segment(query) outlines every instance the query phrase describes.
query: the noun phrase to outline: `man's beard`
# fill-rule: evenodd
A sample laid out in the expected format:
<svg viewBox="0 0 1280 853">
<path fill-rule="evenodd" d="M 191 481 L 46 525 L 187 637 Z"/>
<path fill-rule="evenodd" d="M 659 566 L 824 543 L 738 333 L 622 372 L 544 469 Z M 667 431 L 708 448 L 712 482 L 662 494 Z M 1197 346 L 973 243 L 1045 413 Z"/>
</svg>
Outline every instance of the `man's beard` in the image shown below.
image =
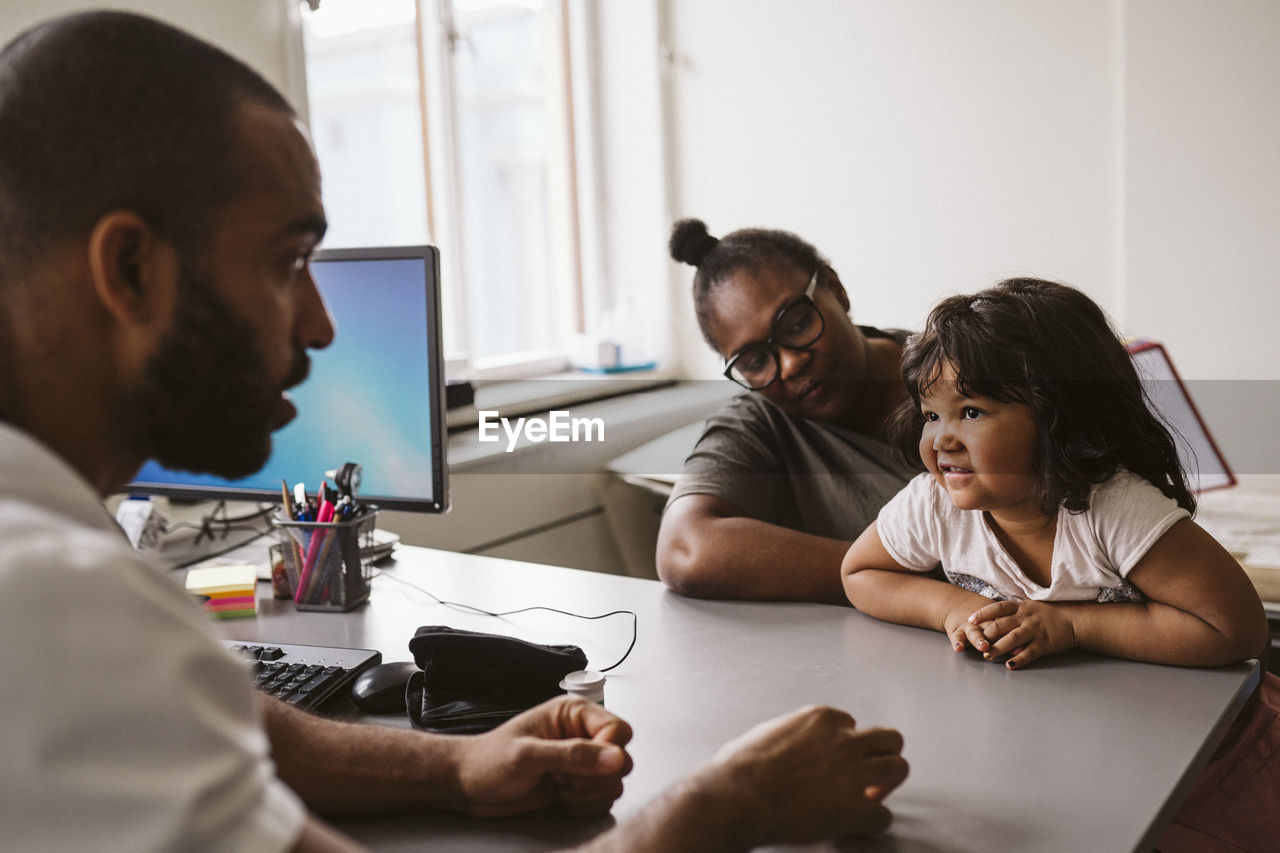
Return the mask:
<svg viewBox="0 0 1280 853">
<path fill-rule="evenodd" d="M 280 385 L 272 383 L 253 327 L 218 297 L 211 277 L 200 273 L 184 258 L 173 330 L 162 340 L 146 365 L 142 387 L 131 395 L 130 410 L 142 453 L 170 469 L 214 474 L 227 479 L 239 479 L 258 471 L 270 457 L 272 424 L 280 403 L 280 392 L 305 380 L 310 366 L 305 351 L 298 349 L 288 376 Z"/>
</svg>

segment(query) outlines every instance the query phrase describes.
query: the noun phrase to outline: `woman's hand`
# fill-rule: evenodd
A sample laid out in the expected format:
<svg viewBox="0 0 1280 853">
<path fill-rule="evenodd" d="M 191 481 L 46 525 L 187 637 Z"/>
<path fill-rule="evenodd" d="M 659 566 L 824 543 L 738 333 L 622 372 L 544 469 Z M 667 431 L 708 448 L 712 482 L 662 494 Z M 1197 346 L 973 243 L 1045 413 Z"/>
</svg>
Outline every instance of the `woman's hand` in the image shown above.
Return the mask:
<svg viewBox="0 0 1280 853">
<path fill-rule="evenodd" d="M 1010 655 L 1005 664 L 1009 669 L 1021 668 L 1043 656 L 1065 652 L 1077 646 L 1074 626 L 1067 608 L 1044 602 L 1007 600 L 989 604 L 968 616 L 966 624 L 988 643 L 984 647 L 970 641 L 989 661 Z"/>
</svg>

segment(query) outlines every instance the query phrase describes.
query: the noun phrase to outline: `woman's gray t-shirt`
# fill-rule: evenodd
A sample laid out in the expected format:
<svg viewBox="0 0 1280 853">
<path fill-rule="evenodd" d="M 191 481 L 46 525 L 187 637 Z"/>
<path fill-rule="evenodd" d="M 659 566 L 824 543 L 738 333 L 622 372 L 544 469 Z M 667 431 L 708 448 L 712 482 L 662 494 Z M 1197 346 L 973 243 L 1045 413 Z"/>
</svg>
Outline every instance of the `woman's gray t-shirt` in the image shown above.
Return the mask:
<svg viewBox="0 0 1280 853">
<path fill-rule="evenodd" d="M 847 541 L 855 539 L 875 518 L 880 509 L 919 471 L 899 462 L 888 443 L 834 424 L 791 417 L 755 392 L 744 392 L 729 401 L 707 420 L 667 503 L 686 495 L 707 493 L 738 505 L 748 517 L 801 531 Z M 905 338 L 905 333 L 864 329 L 874 337 Z"/>
</svg>

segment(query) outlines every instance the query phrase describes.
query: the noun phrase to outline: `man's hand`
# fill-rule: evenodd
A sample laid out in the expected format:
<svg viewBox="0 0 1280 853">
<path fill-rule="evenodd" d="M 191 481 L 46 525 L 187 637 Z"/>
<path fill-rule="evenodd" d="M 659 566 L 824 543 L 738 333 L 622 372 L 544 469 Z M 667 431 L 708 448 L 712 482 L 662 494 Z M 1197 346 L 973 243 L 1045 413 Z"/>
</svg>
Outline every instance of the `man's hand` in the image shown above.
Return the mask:
<svg viewBox="0 0 1280 853">
<path fill-rule="evenodd" d="M 1005 664 L 1008 669 L 1021 668 L 1041 657 L 1068 651 L 1077 645 L 1074 626 L 1067 608 L 1044 602 L 1007 600 L 989 604 L 968 616 L 969 630 L 977 629 L 990 644 L 988 648 L 975 647 L 984 652 L 984 657 L 991 660 L 1010 655 Z"/>
<path fill-rule="evenodd" d="M 533 708 L 486 734 L 467 738 L 458 755 L 458 777 L 471 814 L 482 816 L 500 816 L 523 813 L 558 804 L 579 815 L 607 812 L 622 792 L 622 778 L 632 769 L 632 761 L 624 748 L 633 735 L 629 725 L 600 706 L 562 696 Z"/>
<path fill-rule="evenodd" d="M 864 835 L 883 831 L 891 823 L 891 812 L 880 802 L 905 779 L 909 767 L 901 755 L 902 737 L 896 730 L 880 728 L 857 731 L 853 718 L 843 711 L 822 707 L 809 707 L 764 723 L 724 746 L 700 777 L 734 812 L 733 826 L 747 834 L 743 840 L 750 846 L 772 843 L 806 843 L 847 835 Z"/>
</svg>

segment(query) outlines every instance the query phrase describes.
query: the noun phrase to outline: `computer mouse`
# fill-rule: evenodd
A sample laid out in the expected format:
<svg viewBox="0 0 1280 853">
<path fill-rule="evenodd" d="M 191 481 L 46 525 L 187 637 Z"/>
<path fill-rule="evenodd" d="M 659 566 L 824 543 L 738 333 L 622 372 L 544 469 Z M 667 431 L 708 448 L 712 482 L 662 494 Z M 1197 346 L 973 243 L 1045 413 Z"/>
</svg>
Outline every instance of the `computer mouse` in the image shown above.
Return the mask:
<svg viewBox="0 0 1280 853">
<path fill-rule="evenodd" d="M 374 714 L 407 713 L 406 698 L 406 686 L 412 674 L 421 670 L 413 660 L 377 664 L 360 673 L 352 683 L 351 694 L 352 701 L 360 710 Z"/>
</svg>

